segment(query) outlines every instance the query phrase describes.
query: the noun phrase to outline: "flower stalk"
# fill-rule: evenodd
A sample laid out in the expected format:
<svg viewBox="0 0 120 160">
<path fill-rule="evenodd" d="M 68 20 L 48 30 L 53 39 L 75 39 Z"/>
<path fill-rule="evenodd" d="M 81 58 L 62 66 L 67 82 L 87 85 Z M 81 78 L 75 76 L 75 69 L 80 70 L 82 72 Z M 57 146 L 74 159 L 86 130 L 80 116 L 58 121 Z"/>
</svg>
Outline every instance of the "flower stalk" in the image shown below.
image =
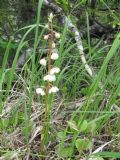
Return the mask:
<svg viewBox="0 0 120 160">
<path fill-rule="evenodd" d="M 50 32 L 48 35 L 44 35 L 44 40 L 49 40 L 49 50 L 47 56 L 48 57 L 43 58 L 40 60 L 40 64 L 45 67 L 47 66 L 47 76 L 46 74 L 43 78 L 44 81 L 46 81 L 46 85 L 36 89 L 37 94 L 41 94 L 39 95 L 44 96 L 45 110 L 44 116 L 43 119 L 43 127 L 41 135 L 41 140 L 40 151 L 43 153 L 45 153 L 46 149 L 45 150 L 45 145 L 48 139 L 49 126 L 48 121 L 49 123 L 50 112 L 49 99 L 50 101 L 49 94 L 52 94 L 57 92 L 60 90 L 56 87 L 58 86 L 53 86 L 52 81 L 53 83 L 56 79 L 55 73 L 56 74 L 60 72 L 60 70 L 59 68 L 54 66 L 54 61 L 58 59 L 59 57 L 58 53 L 56 52 L 55 51 L 55 45 L 54 40 L 55 38 L 58 39 L 60 38 L 60 34 L 54 31 L 53 28 L 53 14 L 51 13 L 48 19 L 48 28 Z"/>
<path fill-rule="evenodd" d="M 48 100 L 49 96 L 49 91 L 51 84 L 50 80 L 48 80 L 47 83 L 45 95 L 45 108 L 44 121 L 42 133 L 42 137 L 43 136 L 41 140 L 41 149 L 43 149 L 44 148 L 45 138 L 44 136 L 46 131 L 46 127 L 48 116 L 49 99 Z M 53 33 L 52 20 L 47 22 L 49 23 L 50 34 L 49 47 L 48 60 L 48 74 L 50 74 L 50 71 L 52 67 L 51 60 L 51 56 L 53 48 L 52 47 L 54 37 Z"/>
</svg>

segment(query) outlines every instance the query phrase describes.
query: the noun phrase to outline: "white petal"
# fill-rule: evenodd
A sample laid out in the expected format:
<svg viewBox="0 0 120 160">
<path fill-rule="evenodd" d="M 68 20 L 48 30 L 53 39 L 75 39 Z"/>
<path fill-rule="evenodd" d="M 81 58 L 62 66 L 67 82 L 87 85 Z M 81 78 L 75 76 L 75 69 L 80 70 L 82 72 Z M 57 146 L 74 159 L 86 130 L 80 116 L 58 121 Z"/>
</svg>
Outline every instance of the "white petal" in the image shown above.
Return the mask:
<svg viewBox="0 0 120 160">
<path fill-rule="evenodd" d="M 53 42 L 52 44 L 52 48 L 55 48 L 55 43 Z"/>
<path fill-rule="evenodd" d="M 44 35 L 44 40 L 48 40 L 49 36 L 50 35 Z"/>
<path fill-rule="evenodd" d="M 54 60 L 55 60 L 59 58 L 59 56 L 55 51 L 53 54 L 52 52 L 51 59 Z"/>
<path fill-rule="evenodd" d="M 56 79 L 55 75 L 51 75 L 49 74 L 45 76 L 44 76 L 43 80 L 46 81 L 47 81 L 51 82 L 56 80 Z"/>
<path fill-rule="evenodd" d="M 49 93 L 55 93 L 59 91 L 58 87 L 54 86 L 51 88 L 50 87 Z"/>
<path fill-rule="evenodd" d="M 60 37 L 60 33 L 57 33 L 56 31 L 55 36 L 58 40 Z"/>
<path fill-rule="evenodd" d="M 40 64 L 44 66 L 46 66 L 47 61 L 43 58 L 43 59 L 40 60 Z"/>
<path fill-rule="evenodd" d="M 41 88 L 37 88 L 36 91 L 36 93 L 41 95 L 42 96 L 46 95 L 45 94 L 44 90 Z"/>
<path fill-rule="evenodd" d="M 56 73 L 59 73 L 60 71 L 61 70 L 57 67 L 52 68 L 50 71 L 51 76 L 52 75 Z"/>
</svg>

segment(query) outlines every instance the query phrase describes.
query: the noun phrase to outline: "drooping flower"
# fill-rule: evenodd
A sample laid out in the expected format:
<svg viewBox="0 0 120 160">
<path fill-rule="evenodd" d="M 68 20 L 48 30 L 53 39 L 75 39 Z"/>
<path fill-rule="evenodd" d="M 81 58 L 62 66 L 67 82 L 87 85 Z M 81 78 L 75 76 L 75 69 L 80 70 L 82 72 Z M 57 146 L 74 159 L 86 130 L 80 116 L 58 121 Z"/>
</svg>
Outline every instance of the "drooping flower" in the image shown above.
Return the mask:
<svg viewBox="0 0 120 160">
<path fill-rule="evenodd" d="M 44 40 L 48 40 L 49 36 L 50 35 L 44 35 Z"/>
<path fill-rule="evenodd" d="M 44 90 L 41 88 L 37 88 L 36 91 L 36 93 L 41 95 L 42 96 L 46 95 L 45 94 Z"/>
<path fill-rule="evenodd" d="M 59 73 L 60 71 L 61 70 L 57 67 L 52 68 L 50 71 L 51 76 L 52 75 L 56 73 Z"/>
<path fill-rule="evenodd" d="M 56 79 L 55 75 L 47 74 L 49 75 L 44 76 L 43 80 L 46 81 L 47 81 L 51 82 L 56 80 Z"/>
<path fill-rule="evenodd" d="M 51 56 L 52 61 L 53 60 L 57 60 L 59 57 L 59 55 L 55 52 L 53 52 Z"/>
<path fill-rule="evenodd" d="M 60 33 L 55 32 L 55 36 L 58 40 L 60 37 Z"/>
<path fill-rule="evenodd" d="M 40 64 L 44 66 L 46 66 L 47 61 L 46 60 L 45 58 L 44 58 L 40 60 Z"/>
<path fill-rule="evenodd" d="M 58 87 L 54 86 L 49 89 L 49 93 L 55 93 L 59 91 Z"/>
</svg>

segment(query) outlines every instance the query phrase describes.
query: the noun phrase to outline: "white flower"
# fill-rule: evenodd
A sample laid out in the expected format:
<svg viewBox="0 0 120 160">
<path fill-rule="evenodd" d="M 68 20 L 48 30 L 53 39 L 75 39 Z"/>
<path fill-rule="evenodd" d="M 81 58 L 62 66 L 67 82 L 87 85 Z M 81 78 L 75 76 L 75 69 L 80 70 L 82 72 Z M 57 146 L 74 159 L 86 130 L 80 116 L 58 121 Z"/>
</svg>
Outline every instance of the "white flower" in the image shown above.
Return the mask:
<svg viewBox="0 0 120 160">
<path fill-rule="evenodd" d="M 49 93 L 55 93 L 59 91 L 59 90 L 56 86 L 52 86 L 54 87 L 50 88 Z"/>
<path fill-rule="evenodd" d="M 44 35 L 44 40 L 48 40 L 49 36 L 50 35 Z"/>
<path fill-rule="evenodd" d="M 53 42 L 52 44 L 52 48 L 55 48 L 55 43 Z"/>
<path fill-rule="evenodd" d="M 49 75 L 44 76 L 44 79 L 43 77 L 44 81 L 48 81 L 51 82 L 56 80 L 56 79 L 55 75 L 47 74 Z"/>
<path fill-rule="evenodd" d="M 45 94 L 44 90 L 41 88 L 37 88 L 36 91 L 36 93 L 41 95 L 42 96 L 46 95 Z"/>
<path fill-rule="evenodd" d="M 59 57 L 59 55 L 55 52 L 53 52 L 51 56 L 51 59 L 54 60 L 58 59 Z"/>
<path fill-rule="evenodd" d="M 58 40 L 60 37 L 60 33 L 57 33 L 56 31 L 55 36 Z"/>
<path fill-rule="evenodd" d="M 43 58 L 43 59 L 40 60 L 40 64 L 44 66 L 46 66 L 47 61 Z"/>
<path fill-rule="evenodd" d="M 61 70 L 57 67 L 52 68 L 50 71 L 51 76 L 52 75 L 56 73 L 59 73 L 60 71 Z"/>
</svg>

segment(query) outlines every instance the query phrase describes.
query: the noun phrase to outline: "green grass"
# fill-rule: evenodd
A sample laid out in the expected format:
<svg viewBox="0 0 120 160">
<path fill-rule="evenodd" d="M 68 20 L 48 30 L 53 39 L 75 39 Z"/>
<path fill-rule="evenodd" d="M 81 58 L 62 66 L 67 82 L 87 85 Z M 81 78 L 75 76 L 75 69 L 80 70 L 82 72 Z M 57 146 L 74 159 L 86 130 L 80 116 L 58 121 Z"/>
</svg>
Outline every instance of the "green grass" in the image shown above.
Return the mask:
<svg viewBox="0 0 120 160">
<path fill-rule="evenodd" d="M 120 136 L 120 129 L 119 125 L 120 121 L 120 102 L 119 98 L 120 90 L 120 66 L 119 62 L 120 44 L 120 33 L 117 33 L 114 42 L 110 45 L 106 45 L 100 41 L 93 47 L 90 42 L 89 29 L 89 18 L 87 14 L 88 38 L 82 42 L 89 49 L 89 55 L 86 55 L 91 66 L 93 66 L 96 73 L 94 77 L 89 77 L 81 61 L 76 45 L 72 39 L 66 40 L 68 32 L 67 23 L 61 33 L 61 41 L 58 47 L 58 51 L 60 58 L 56 61 L 55 65 L 60 67 L 61 71 L 57 78 L 56 86 L 58 85 L 60 92 L 55 96 L 50 97 L 50 103 L 48 125 L 49 131 L 46 135 L 46 147 L 48 147 L 46 155 L 42 155 L 40 151 L 40 140 L 44 109 L 44 99 L 35 94 L 35 89 L 44 83 L 42 79 L 45 71 L 39 64 L 39 59 L 44 53 L 39 53 L 38 57 L 36 57 L 36 51 L 39 44 L 43 44 L 43 48 L 48 46 L 43 41 L 43 35 L 45 31 L 44 25 L 40 24 L 40 14 L 42 5 L 42 1 L 39 1 L 37 22 L 33 25 L 27 26 L 18 31 L 24 30 L 25 32 L 18 46 L 11 68 L 7 69 L 6 65 L 8 61 L 8 57 L 11 50 L 11 40 L 8 44 L 4 56 L 2 67 L 0 71 L 1 75 L 0 80 L 0 139 L 1 143 L 0 150 L 0 157 L 6 157 L 4 158 L 12 157 L 20 159 L 28 156 L 28 159 L 38 159 L 45 156 L 51 157 L 51 151 L 52 153 L 53 159 L 66 159 L 71 160 L 85 158 L 89 159 L 92 155 L 103 158 L 107 157 L 113 159 L 120 158 L 119 150 L 120 146 L 118 143 Z M 25 47 L 28 41 L 27 37 L 33 33 L 35 34 L 34 39 L 34 48 L 33 52 L 23 67 L 19 70 L 16 69 L 17 62 L 21 49 Z M 102 145 L 102 152 L 99 151 L 95 153 Z M 108 145 L 106 144 L 112 140 L 114 140 Z"/>
</svg>

